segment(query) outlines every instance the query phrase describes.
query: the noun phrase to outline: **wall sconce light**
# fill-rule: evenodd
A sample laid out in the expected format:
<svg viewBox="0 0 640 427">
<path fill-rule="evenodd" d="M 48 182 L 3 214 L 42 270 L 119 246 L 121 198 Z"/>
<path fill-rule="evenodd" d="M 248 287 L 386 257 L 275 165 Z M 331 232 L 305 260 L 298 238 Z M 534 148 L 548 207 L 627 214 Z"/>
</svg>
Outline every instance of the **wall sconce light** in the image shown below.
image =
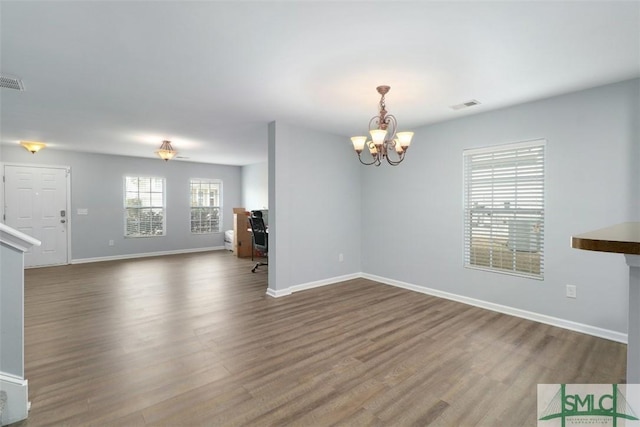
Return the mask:
<svg viewBox="0 0 640 427">
<path fill-rule="evenodd" d="M 20 144 L 22 146 L 27 150 L 33 154 L 37 153 L 37 152 L 46 147 L 46 144 L 41 142 L 29 141 L 21 141 Z"/>
<path fill-rule="evenodd" d="M 178 153 L 176 150 L 174 150 L 170 142 L 166 140 L 162 142 L 160 149 L 156 151 L 156 154 L 162 159 L 166 161 L 173 159 Z"/>
</svg>

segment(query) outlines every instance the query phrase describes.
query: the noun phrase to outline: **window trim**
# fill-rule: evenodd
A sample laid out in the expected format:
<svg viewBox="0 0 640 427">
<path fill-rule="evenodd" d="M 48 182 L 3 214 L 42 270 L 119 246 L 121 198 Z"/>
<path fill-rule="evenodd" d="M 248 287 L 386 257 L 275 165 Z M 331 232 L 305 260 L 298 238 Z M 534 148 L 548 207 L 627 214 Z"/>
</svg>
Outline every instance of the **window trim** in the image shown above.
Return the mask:
<svg viewBox="0 0 640 427">
<path fill-rule="evenodd" d="M 532 140 L 468 149 L 463 150 L 463 230 L 462 242 L 463 248 L 463 266 L 466 268 L 539 280 L 544 280 L 544 246 L 546 207 L 547 200 L 546 189 L 546 167 L 547 159 L 546 140 L 541 138 Z M 473 208 L 469 206 L 470 200 L 468 176 L 469 170 L 467 162 L 473 156 L 512 151 L 522 150 L 536 147 L 542 147 L 542 160 L 540 166 L 542 175 L 541 182 L 537 183 L 543 187 L 540 192 L 542 200 L 539 209 L 530 209 L 538 212 L 539 241 L 533 243 L 538 246 L 539 266 L 539 273 L 516 270 L 517 254 L 520 251 L 512 250 L 513 269 L 508 269 L 486 265 L 471 264 L 471 238 L 472 228 L 470 216 Z M 493 264 L 493 249 L 491 247 L 489 264 Z M 515 216 L 518 212 L 518 208 L 511 208 Z M 525 218 L 518 221 L 522 224 L 529 219 Z M 527 240 L 524 244 L 530 244 L 532 240 Z M 490 212 L 496 208 L 488 208 Z M 492 194 L 491 201 L 495 200 Z M 523 209 L 525 214 L 528 209 Z"/>
<path fill-rule="evenodd" d="M 123 237 L 126 239 L 130 239 L 165 237 L 167 234 L 166 224 L 167 204 L 167 189 L 165 177 L 140 175 L 124 175 L 123 180 L 123 226 L 124 230 Z M 162 234 L 136 235 L 131 235 L 127 234 L 127 225 L 128 209 L 142 209 L 144 207 L 137 208 L 127 207 L 127 178 L 148 179 L 158 179 L 162 180 L 162 188 L 163 202 L 162 211 L 163 215 L 162 222 Z M 143 209 L 159 209 L 161 207 L 155 206 L 148 206 Z"/>
<path fill-rule="evenodd" d="M 191 235 L 207 235 L 218 234 L 223 233 L 223 180 L 218 178 L 189 178 L 189 198 L 188 202 L 189 210 L 189 231 Z M 192 182 L 197 181 L 213 184 L 217 184 L 219 192 L 218 197 L 218 230 L 216 231 L 198 232 L 194 232 L 192 229 L 191 217 L 193 208 L 203 207 L 201 206 L 192 206 L 191 201 Z"/>
</svg>

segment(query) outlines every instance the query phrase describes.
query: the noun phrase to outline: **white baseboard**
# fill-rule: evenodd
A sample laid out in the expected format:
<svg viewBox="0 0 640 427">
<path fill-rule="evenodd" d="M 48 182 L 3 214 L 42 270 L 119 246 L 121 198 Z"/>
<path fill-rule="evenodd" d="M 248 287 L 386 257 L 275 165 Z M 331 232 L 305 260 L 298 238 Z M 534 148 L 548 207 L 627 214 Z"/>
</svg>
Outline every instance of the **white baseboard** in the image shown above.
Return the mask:
<svg viewBox="0 0 640 427">
<path fill-rule="evenodd" d="M 266 292 L 267 295 L 276 298 L 291 295 L 291 289 L 289 288 L 282 290 L 274 290 L 270 288 L 268 288 Z"/>
<path fill-rule="evenodd" d="M 355 273 L 353 274 L 343 275 L 317 281 L 305 283 L 299 285 L 295 285 L 290 288 L 292 293 L 314 288 L 325 286 L 363 277 L 361 273 Z"/>
<path fill-rule="evenodd" d="M 6 404 L 0 418 L 0 425 L 4 426 L 27 418 L 29 408 L 28 395 L 28 381 L 24 379 L 16 377 L 12 375 L 0 372 L 0 390 L 6 391 L 7 397 Z"/>
<path fill-rule="evenodd" d="M 270 296 L 276 298 L 289 295 L 293 293 L 314 288 L 325 286 L 363 277 L 361 273 L 354 273 L 352 274 L 344 275 L 307 283 L 296 285 L 280 290 L 275 290 L 268 288 L 266 293 Z"/>
<path fill-rule="evenodd" d="M 546 324 L 622 343 L 627 343 L 627 334 L 601 328 L 546 315 L 528 311 L 493 303 L 447 292 L 415 285 L 366 273 L 362 273 L 360 277 L 385 284 L 421 293 L 455 301 L 489 310 Z"/>
<path fill-rule="evenodd" d="M 101 257 L 85 258 L 73 259 L 70 264 L 77 264 L 98 262 L 118 260 L 139 258 L 159 256 L 180 254 L 202 252 L 221 250 L 225 250 L 224 246 L 219 246 L 215 247 L 195 248 L 165 251 L 118 255 Z"/>
<path fill-rule="evenodd" d="M 355 273 L 351 274 L 293 286 L 285 289 L 277 290 L 267 289 L 267 295 L 276 298 L 286 296 L 296 292 L 342 282 L 350 279 L 362 278 L 408 290 L 459 302 L 485 309 L 558 327 L 626 344 L 628 339 L 627 334 L 555 317 L 502 305 L 447 292 L 408 283 L 366 273 Z"/>
</svg>

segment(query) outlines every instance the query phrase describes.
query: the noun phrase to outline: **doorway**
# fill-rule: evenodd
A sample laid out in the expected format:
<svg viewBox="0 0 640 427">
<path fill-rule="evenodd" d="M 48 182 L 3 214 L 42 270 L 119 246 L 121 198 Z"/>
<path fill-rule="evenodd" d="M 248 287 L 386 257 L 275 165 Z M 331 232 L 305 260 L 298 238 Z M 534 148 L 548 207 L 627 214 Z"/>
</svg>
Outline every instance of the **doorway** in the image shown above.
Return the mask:
<svg viewBox="0 0 640 427">
<path fill-rule="evenodd" d="M 31 248 L 24 256 L 25 267 L 33 267 L 69 264 L 69 168 L 52 166 L 44 167 L 29 165 L 4 165 L 4 221 L 6 225 L 20 231 L 41 241 L 41 246 Z"/>
</svg>

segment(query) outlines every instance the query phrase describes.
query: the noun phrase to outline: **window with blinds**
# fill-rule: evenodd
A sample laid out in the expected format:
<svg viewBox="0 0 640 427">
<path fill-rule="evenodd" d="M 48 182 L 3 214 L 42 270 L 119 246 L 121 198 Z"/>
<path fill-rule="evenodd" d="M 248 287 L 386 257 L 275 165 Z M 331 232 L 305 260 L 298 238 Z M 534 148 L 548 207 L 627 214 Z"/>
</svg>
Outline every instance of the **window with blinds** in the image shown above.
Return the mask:
<svg viewBox="0 0 640 427">
<path fill-rule="evenodd" d="M 161 236 L 165 235 L 165 184 L 163 178 L 149 177 L 141 177 L 125 176 L 125 195 L 124 199 L 125 211 L 125 237 L 142 237 Z"/>
<path fill-rule="evenodd" d="M 191 232 L 195 234 L 213 233 L 220 232 L 221 216 L 221 191 L 222 183 L 220 180 L 202 179 L 190 179 L 190 186 L 191 208 Z"/>
<path fill-rule="evenodd" d="M 466 267 L 484 269 L 542 279 L 543 275 L 545 183 L 545 140 L 538 140 L 476 149 L 464 150 L 464 263 Z"/>
</svg>

